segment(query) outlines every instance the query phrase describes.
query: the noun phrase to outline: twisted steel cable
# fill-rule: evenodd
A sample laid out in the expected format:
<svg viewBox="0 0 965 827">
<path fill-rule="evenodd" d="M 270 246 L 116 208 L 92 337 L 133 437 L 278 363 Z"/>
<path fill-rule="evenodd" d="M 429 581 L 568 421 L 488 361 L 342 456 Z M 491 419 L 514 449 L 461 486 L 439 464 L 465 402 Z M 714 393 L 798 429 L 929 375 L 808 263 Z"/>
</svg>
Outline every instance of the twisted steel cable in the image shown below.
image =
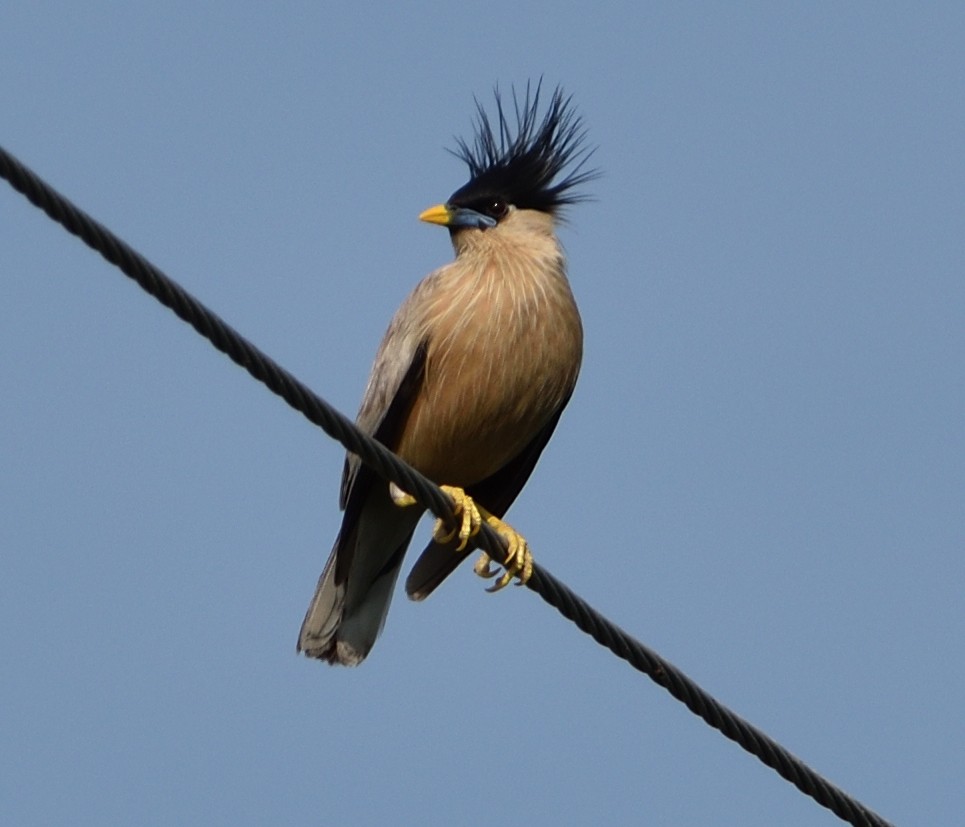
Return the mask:
<svg viewBox="0 0 965 827">
<path fill-rule="evenodd" d="M 433 483 L 372 438 L 358 430 L 352 422 L 261 351 L 149 261 L 40 178 L 0 146 L 0 175 L 46 214 L 118 268 L 259 381 L 373 468 L 382 478 L 394 482 L 451 527 L 455 525 L 451 499 Z M 705 721 L 841 819 L 857 827 L 891 827 L 890 823 L 831 783 L 775 741 L 727 708 L 672 664 L 610 622 L 541 566 L 536 565 L 527 586 L 593 639 L 648 676 Z M 506 561 L 506 550 L 499 535 L 484 523 L 472 542 L 498 561 Z"/>
</svg>

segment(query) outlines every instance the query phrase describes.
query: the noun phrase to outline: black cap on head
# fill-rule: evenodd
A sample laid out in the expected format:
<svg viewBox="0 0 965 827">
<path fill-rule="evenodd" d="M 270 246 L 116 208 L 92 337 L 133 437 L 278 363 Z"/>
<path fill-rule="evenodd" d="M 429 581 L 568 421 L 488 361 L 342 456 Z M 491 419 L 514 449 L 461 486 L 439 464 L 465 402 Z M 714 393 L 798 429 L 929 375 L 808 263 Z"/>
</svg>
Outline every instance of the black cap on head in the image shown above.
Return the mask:
<svg viewBox="0 0 965 827">
<path fill-rule="evenodd" d="M 541 81 L 532 93 L 528 83 L 523 101 L 513 89 L 513 107 L 516 123 L 513 130 L 503 106 L 501 95 L 496 88 L 497 122 L 494 127 L 482 105 L 476 100 L 477 114 L 473 144 L 460 138 L 453 153 L 470 167 L 471 180 L 451 195 L 448 201 L 452 206 L 468 207 L 488 212 L 487 205 L 496 202 L 511 204 L 520 209 L 533 209 L 554 214 L 562 207 L 585 199 L 575 188 L 598 176 L 597 170 L 583 170 L 593 150 L 585 146 L 586 133 L 581 118 L 572 110 L 570 98 L 557 86 L 545 115 L 538 119 Z"/>
</svg>

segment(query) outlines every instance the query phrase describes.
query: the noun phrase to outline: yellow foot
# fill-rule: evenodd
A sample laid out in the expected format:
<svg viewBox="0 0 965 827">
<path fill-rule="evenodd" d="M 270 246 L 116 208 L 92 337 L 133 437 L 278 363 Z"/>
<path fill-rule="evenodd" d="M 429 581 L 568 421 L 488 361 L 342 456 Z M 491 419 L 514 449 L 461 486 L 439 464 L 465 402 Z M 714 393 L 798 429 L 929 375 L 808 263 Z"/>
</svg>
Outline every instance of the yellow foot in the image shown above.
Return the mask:
<svg viewBox="0 0 965 827">
<path fill-rule="evenodd" d="M 454 513 L 458 526 L 450 530 L 441 519 L 437 519 L 433 531 L 433 539 L 439 544 L 447 544 L 458 538 L 459 542 L 454 551 L 463 551 L 471 538 L 478 534 L 483 521 L 500 535 L 507 544 L 508 556 L 504 572 L 487 591 L 494 592 L 501 590 L 516 578 L 516 585 L 525 585 L 533 574 L 533 558 L 526 539 L 510 526 L 480 506 L 461 488 L 442 484 L 441 488 L 452 500 Z M 484 552 L 473 568 L 478 576 L 488 579 L 497 576 L 499 569 L 491 567 L 494 561 Z M 390 481 L 389 487 L 390 497 L 397 507 L 407 507 L 416 503 L 416 499 Z"/>
<path fill-rule="evenodd" d="M 399 488 L 394 482 L 389 482 L 389 489 L 390 497 L 395 505 L 399 507 L 407 507 L 416 504 L 416 499 L 411 495 Z"/>
<path fill-rule="evenodd" d="M 455 550 L 460 551 L 465 549 L 470 539 L 478 533 L 483 519 L 481 512 L 472 499 L 462 488 L 442 484 L 441 489 L 452 499 L 455 518 L 459 524 L 456 529 L 448 530 L 445 524 L 441 519 L 437 520 L 433 532 L 433 538 L 437 543 L 446 544 L 458 537 L 459 543 Z"/>
<path fill-rule="evenodd" d="M 517 585 L 524 585 L 531 578 L 533 571 L 533 558 L 525 538 L 503 521 L 483 509 L 479 509 L 486 523 L 498 533 L 507 543 L 509 556 L 505 565 L 505 571 L 487 591 L 492 593 L 500 590 L 517 577 Z M 474 566 L 474 570 L 477 575 L 484 578 L 492 578 L 498 574 L 498 570 L 491 567 L 493 562 L 489 555 L 484 552 Z"/>
<path fill-rule="evenodd" d="M 458 527 L 449 531 L 442 519 L 437 519 L 433 532 L 433 538 L 437 543 L 448 544 L 458 537 L 459 541 L 456 551 L 461 551 L 465 549 L 470 539 L 478 533 L 483 520 L 480 510 L 469 495 L 461 488 L 442 484 L 441 490 L 449 496 L 452 501 L 454 514 Z M 397 507 L 407 507 L 416 503 L 416 499 L 393 483 L 389 482 L 390 498 Z M 489 514 L 483 511 L 488 519 Z"/>
</svg>

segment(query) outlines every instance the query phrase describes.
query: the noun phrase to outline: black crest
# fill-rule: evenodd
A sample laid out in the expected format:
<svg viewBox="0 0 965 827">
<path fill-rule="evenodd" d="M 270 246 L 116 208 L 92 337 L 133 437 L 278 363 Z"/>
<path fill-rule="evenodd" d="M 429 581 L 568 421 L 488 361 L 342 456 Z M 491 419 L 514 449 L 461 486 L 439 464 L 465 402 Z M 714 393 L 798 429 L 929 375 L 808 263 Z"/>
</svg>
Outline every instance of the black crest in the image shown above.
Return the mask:
<svg viewBox="0 0 965 827">
<path fill-rule="evenodd" d="M 529 83 L 522 101 L 513 89 L 513 109 L 515 128 L 511 124 L 498 89 L 495 90 L 497 117 L 495 125 L 476 99 L 477 114 L 473 145 L 460 138 L 453 153 L 470 167 L 471 180 L 452 195 L 448 202 L 458 205 L 468 205 L 494 196 L 520 208 L 555 213 L 559 208 L 586 199 L 574 189 L 599 175 L 597 171 L 583 169 L 594 151 L 585 144 L 586 132 L 582 120 L 573 110 L 570 98 L 558 87 L 554 90 L 546 114 L 539 119 L 541 81 L 532 92 Z"/>
</svg>

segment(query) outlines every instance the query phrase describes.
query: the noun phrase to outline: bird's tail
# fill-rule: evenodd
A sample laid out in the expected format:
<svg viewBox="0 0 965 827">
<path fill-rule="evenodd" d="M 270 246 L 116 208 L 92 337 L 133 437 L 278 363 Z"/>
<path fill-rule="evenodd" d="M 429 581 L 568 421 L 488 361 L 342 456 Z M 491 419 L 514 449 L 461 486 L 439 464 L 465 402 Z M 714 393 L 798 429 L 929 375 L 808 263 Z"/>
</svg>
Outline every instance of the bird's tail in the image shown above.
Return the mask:
<svg viewBox="0 0 965 827">
<path fill-rule="evenodd" d="M 348 580 L 337 584 L 335 574 L 337 566 L 338 542 L 322 574 L 301 626 L 297 649 L 310 657 L 321 659 L 333 664 L 357 666 L 368 654 L 383 628 L 406 549 L 411 538 L 411 533 L 389 559 L 381 570 L 360 595 Z"/>
<path fill-rule="evenodd" d="M 444 544 L 431 540 L 417 560 L 407 578 L 405 586 L 408 597 L 419 602 L 427 597 L 471 554 L 472 548 L 461 552 L 456 550 L 458 539 Z"/>
<path fill-rule="evenodd" d="M 315 593 L 309 605 L 300 630 L 297 651 L 304 652 L 307 656 L 327 660 L 332 663 L 341 661 L 334 657 L 336 647 L 334 643 L 336 633 L 341 625 L 345 605 L 346 583 L 336 584 L 335 577 L 340 542 L 337 540 L 326 565 L 318 581 Z"/>
</svg>

